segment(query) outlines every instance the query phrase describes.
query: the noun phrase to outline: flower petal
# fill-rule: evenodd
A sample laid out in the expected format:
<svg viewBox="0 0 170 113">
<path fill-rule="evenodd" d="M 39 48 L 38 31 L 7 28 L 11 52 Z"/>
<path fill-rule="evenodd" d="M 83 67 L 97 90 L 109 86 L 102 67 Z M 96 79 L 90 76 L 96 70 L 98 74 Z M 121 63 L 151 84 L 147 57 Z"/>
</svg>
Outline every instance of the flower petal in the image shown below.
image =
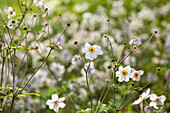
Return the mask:
<svg viewBox="0 0 170 113">
<path fill-rule="evenodd" d="M 61 97 L 63 98 L 59 98 L 58 101 L 61 102 L 65 100 L 65 97 Z"/>
<path fill-rule="evenodd" d="M 46 104 L 49 105 L 53 104 L 53 101 L 51 100 L 47 100 Z"/>
<path fill-rule="evenodd" d="M 60 108 L 64 108 L 66 104 L 62 102 L 58 104 Z"/>
<path fill-rule="evenodd" d="M 150 94 L 150 100 L 154 101 L 155 100 L 157 99 L 157 95 L 155 94 Z"/>
<path fill-rule="evenodd" d="M 59 100 L 58 99 L 58 95 L 57 94 L 53 94 L 52 96 L 52 100 L 55 101 Z"/>
</svg>

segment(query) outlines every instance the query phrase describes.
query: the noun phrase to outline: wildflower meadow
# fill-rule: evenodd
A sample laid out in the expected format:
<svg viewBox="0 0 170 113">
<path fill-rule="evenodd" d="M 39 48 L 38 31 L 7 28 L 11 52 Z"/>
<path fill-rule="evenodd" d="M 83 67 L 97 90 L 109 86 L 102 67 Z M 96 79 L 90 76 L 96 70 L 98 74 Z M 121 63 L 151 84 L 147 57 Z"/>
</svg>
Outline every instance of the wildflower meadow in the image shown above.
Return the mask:
<svg viewBox="0 0 170 113">
<path fill-rule="evenodd" d="M 170 20 L 170 0 L 0 0 L 0 113 L 169 113 L 170 111 Z"/>
</svg>

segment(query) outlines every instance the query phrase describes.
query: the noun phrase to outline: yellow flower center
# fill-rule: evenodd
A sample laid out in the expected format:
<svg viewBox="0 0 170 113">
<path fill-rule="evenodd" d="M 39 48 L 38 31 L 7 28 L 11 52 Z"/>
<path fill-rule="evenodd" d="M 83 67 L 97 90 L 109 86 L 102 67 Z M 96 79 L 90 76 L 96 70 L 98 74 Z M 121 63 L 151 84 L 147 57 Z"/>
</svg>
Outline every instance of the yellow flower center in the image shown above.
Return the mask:
<svg viewBox="0 0 170 113">
<path fill-rule="evenodd" d="M 13 11 L 8 12 L 12 15 L 13 13 Z"/>
<path fill-rule="evenodd" d="M 89 52 L 93 53 L 95 50 L 95 48 L 94 47 L 90 47 L 89 50 Z"/>
<path fill-rule="evenodd" d="M 129 73 L 125 70 L 122 71 L 123 76 L 125 76 Z"/>
<path fill-rule="evenodd" d="M 142 98 L 142 95 L 140 95 L 139 98 Z"/>
<path fill-rule="evenodd" d="M 136 77 L 137 79 L 139 75 L 136 71 L 134 74 L 135 79 Z"/>
</svg>

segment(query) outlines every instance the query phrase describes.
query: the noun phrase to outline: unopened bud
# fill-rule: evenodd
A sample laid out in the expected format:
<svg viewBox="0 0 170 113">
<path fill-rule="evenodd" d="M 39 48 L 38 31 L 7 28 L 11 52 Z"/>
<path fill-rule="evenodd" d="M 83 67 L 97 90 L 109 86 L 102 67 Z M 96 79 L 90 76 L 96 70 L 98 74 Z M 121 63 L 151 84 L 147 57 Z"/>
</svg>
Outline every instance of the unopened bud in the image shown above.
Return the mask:
<svg viewBox="0 0 170 113">
<path fill-rule="evenodd" d="M 157 70 L 160 71 L 160 67 L 157 67 Z"/>
<path fill-rule="evenodd" d="M 73 43 L 76 45 L 79 43 L 76 41 Z"/>
<path fill-rule="evenodd" d="M 25 26 L 23 28 L 24 30 L 28 30 L 26 29 L 29 27 Z"/>
<path fill-rule="evenodd" d="M 13 19 L 12 23 L 15 24 L 15 21 Z"/>
<path fill-rule="evenodd" d="M 107 68 L 110 69 L 111 69 L 112 65 L 108 65 Z"/>
<path fill-rule="evenodd" d="M 69 21 L 67 24 L 68 28 L 70 25 Z"/>
<path fill-rule="evenodd" d="M 134 86 L 134 83 L 131 83 L 132 86 Z"/>
<path fill-rule="evenodd" d="M 138 47 L 135 46 L 132 48 L 136 49 Z"/>
</svg>

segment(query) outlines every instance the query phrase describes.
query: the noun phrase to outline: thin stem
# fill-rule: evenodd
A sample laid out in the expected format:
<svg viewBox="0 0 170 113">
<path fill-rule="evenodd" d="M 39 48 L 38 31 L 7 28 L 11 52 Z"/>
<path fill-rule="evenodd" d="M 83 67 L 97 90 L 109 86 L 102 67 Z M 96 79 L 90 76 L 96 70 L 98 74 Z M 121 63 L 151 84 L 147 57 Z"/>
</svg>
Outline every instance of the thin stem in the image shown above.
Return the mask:
<svg viewBox="0 0 170 113">
<path fill-rule="evenodd" d="M 131 86 L 131 84 L 126 91 L 124 95 L 122 100 L 121 101 L 119 106 L 118 109 L 122 106 L 121 105 L 125 98 L 127 93 L 129 90 Z"/>
<path fill-rule="evenodd" d="M 84 69 L 86 76 L 86 82 L 87 86 L 91 99 L 91 113 L 92 113 L 93 110 L 92 109 L 93 104 L 92 99 L 92 93 L 90 89 L 88 79 L 88 75 L 87 77 L 88 70 L 90 66 L 91 61 L 90 61 L 86 71 L 85 66 Z"/>
<path fill-rule="evenodd" d="M 157 70 L 152 78 L 146 85 L 142 87 L 142 89 L 146 88 L 152 81 L 155 77 L 158 71 L 159 70 Z M 120 110 L 126 106 L 138 93 L 140 91 L 138 90 L 133 97 L 129 100 L 128 101 L 126 104 L 119 109 Z"/>
<path fill-rule="evenodd" d="M 21 6 L 20 2 L 21 1 L 17 0 L 19 7 L 21 11 L 21 14 L 23 12 Z"/>
</svg>

